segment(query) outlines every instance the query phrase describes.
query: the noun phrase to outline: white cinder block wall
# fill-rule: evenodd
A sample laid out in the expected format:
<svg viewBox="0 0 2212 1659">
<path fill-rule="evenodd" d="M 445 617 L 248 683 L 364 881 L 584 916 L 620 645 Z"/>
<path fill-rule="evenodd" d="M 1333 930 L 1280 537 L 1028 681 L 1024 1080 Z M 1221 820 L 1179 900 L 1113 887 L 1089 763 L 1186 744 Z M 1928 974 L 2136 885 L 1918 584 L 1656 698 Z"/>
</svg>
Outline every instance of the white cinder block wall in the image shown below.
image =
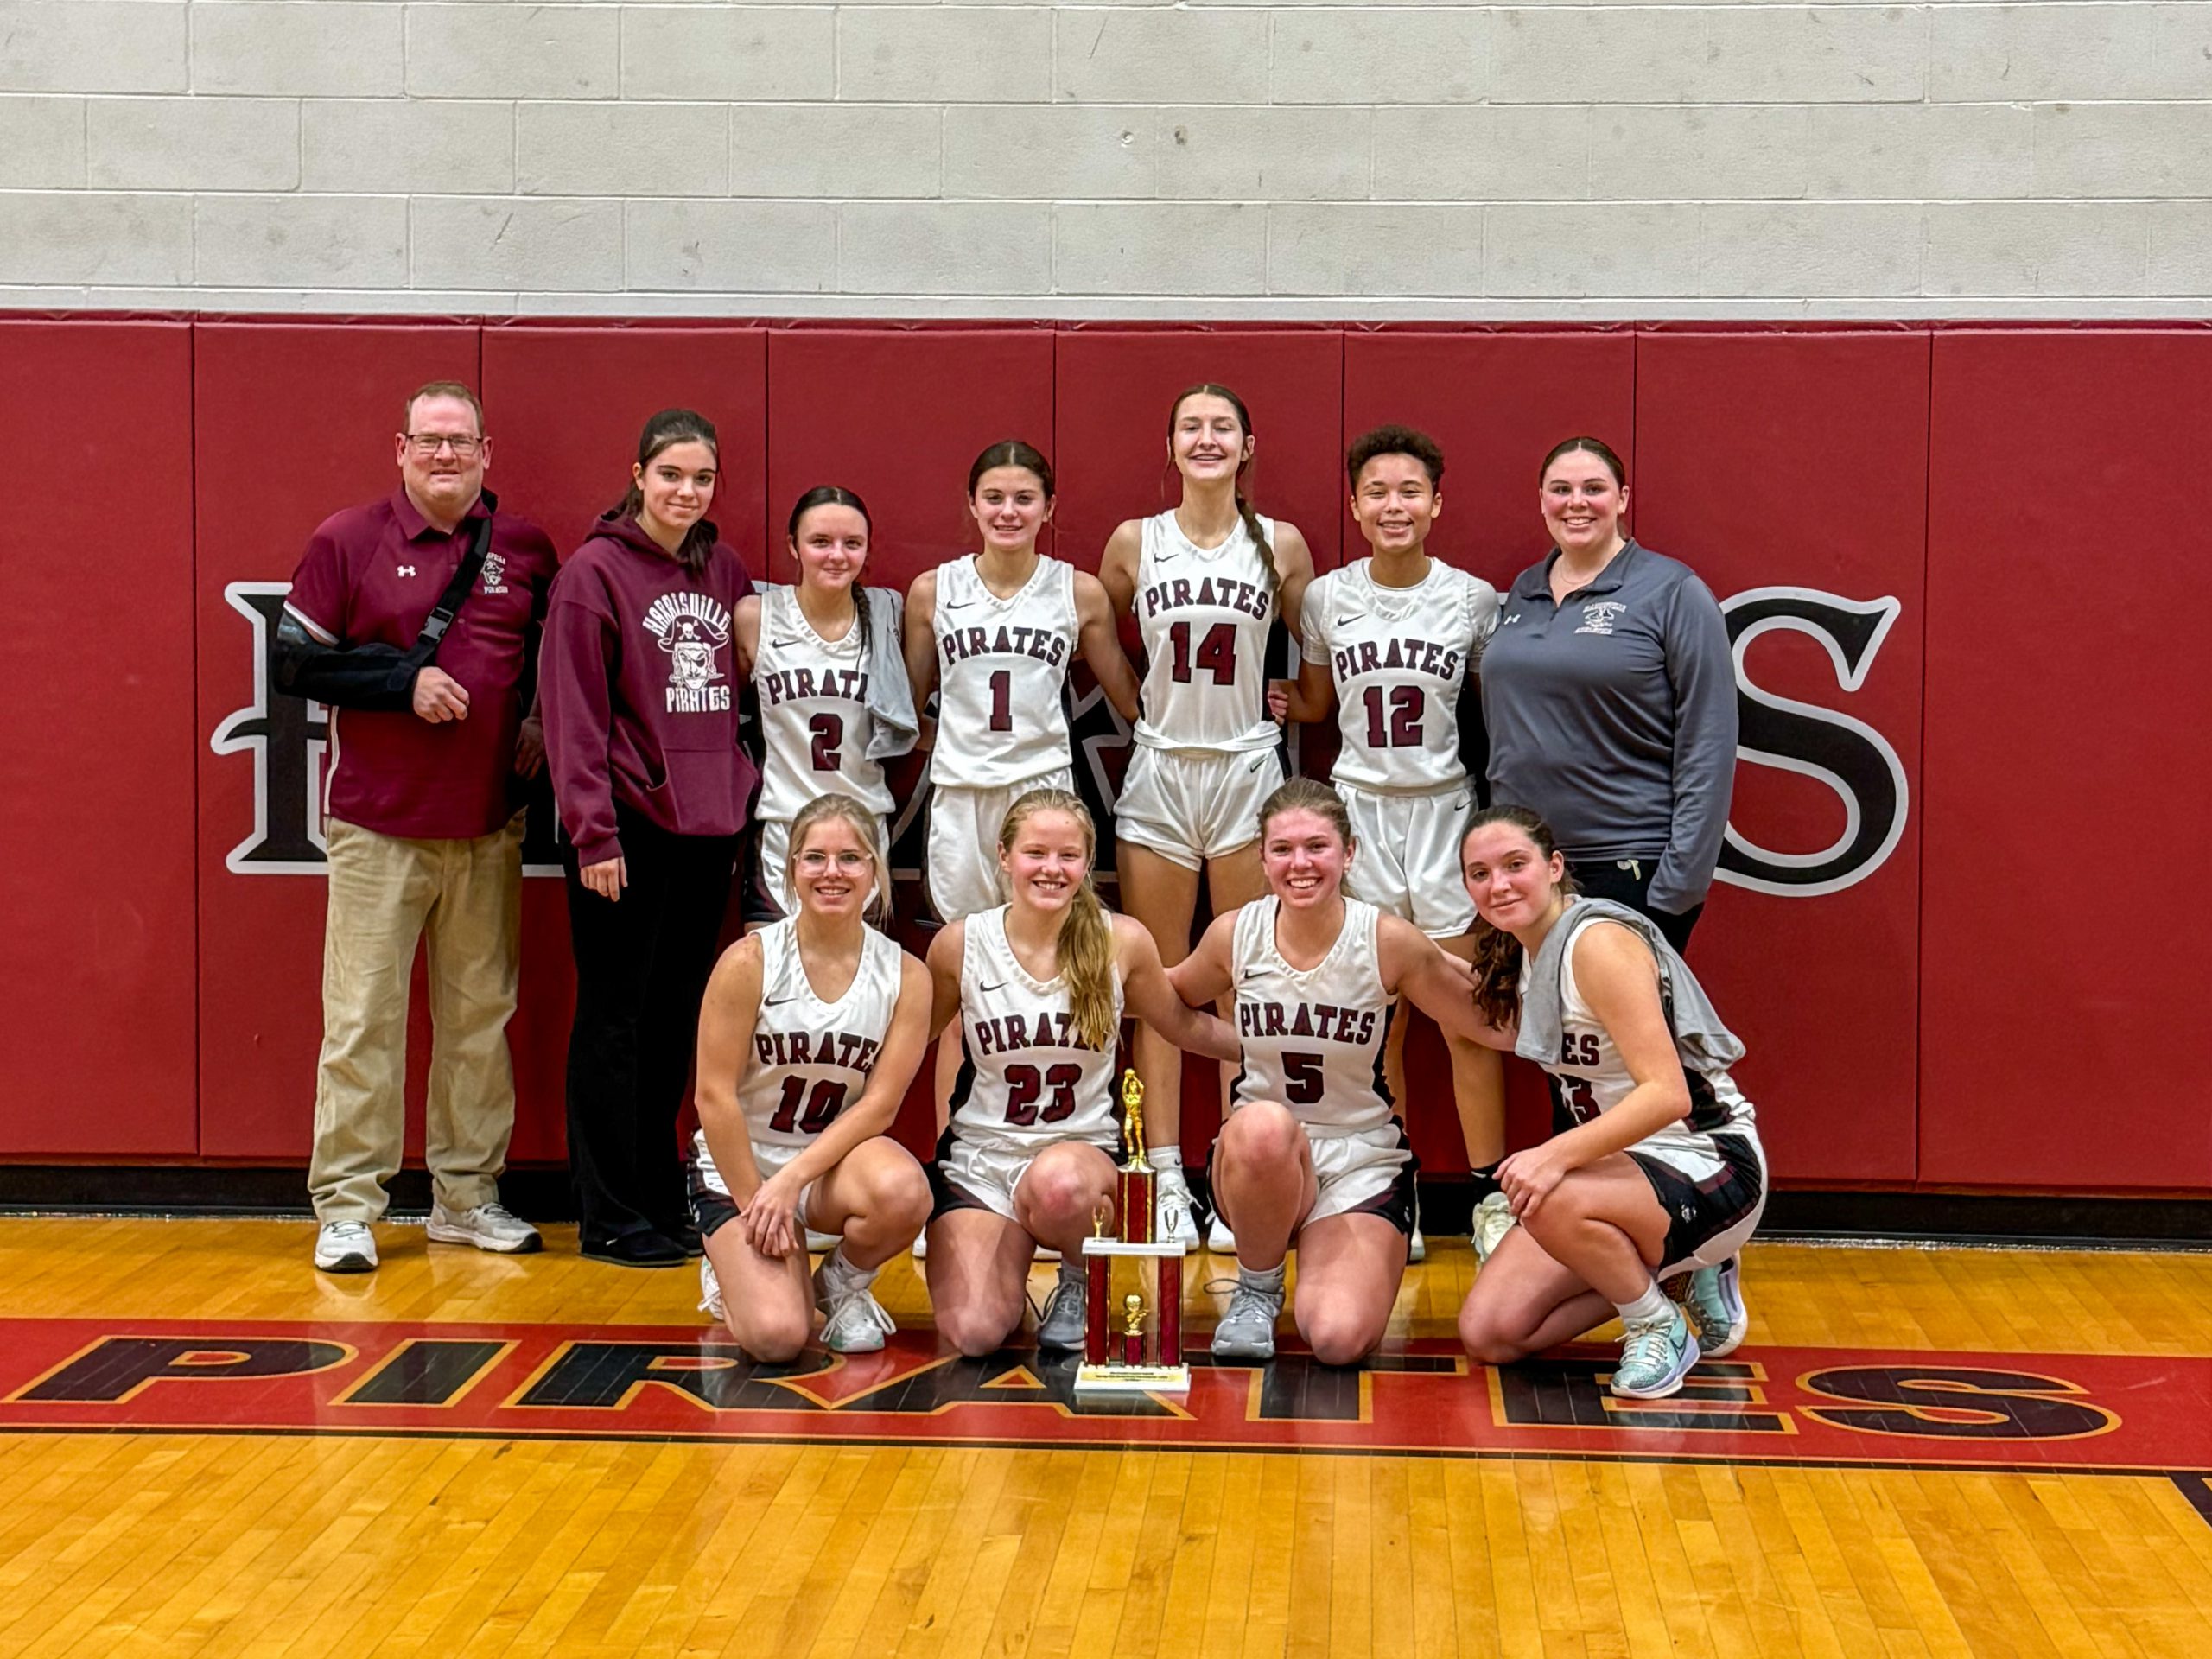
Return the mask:
<svg viewBox="0 0 2212 1659">
<path fill-rule="evenodd" d="M 1146 3 L 522 3 L 518 0 L 0 0 L 0 304 L 282 309 L 1144 315 L 1912 315 L 2204 314 L 2212 286 L 2212 3 L 1802 4 Z"/>
</svg>

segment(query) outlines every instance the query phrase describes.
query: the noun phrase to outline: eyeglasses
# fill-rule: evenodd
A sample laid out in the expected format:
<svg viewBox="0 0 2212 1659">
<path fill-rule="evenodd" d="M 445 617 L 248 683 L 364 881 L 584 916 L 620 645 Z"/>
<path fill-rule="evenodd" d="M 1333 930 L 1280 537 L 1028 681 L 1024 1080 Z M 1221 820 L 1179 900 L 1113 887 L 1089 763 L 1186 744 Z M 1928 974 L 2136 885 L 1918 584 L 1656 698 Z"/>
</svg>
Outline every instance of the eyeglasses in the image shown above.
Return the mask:
<svg viewBox="0 0 2212 1659">
<path fill-rule="evenodd" d="M 855 875 L 868 868 L 874 861 L 866 853 L 849 850 L 832 855 L 818 850 L 809 850 L 799 855 L 796 861 L 798 868 L 808 874 L 817 876 L 828 871 L 833 865 L 840 874 Z"/>
<path fill-rule="evenodd" d="M 416 455 L 425 458 L 434 457 L 442 448 L 450 447 L 456 459 L 465 461 L 474 458 L 482 446 L 483 439 L 474 436 L 434 433 L 409 433 L 404 435 Z"/>
</svg>

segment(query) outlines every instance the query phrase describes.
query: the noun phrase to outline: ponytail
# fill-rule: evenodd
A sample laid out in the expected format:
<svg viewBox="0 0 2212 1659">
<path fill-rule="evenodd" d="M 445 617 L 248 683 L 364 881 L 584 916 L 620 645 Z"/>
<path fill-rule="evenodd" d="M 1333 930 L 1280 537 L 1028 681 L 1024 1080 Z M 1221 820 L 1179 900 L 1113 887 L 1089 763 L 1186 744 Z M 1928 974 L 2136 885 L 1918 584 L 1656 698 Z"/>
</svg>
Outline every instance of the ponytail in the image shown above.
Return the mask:
<svg viewBox="0 0 2212 1659">
<path fill-rule="evenodd" d="M 1109 913 L 1097 895 L 1092 876 L 1087 871 L 1061 926 L 1056 949 L 1056 966 L 1067 988 L 1071 1024 L 1077 1046 L 1104 1051 L 1112 1046 L 1118 1032 L 1115 993 L 1116 952 Z M 1095 856 L 1096 837 L 1094 822 L 1080 798 L 1068 791 L 1046 787 L 1026 791 L 1009 808 L 999 836 L 1000 851 L 1009 854 L 1027 818 L 1042 810 L 1061 810 L 1077 820 L 1084 835 L 1087 861 Z"/>
<path fill-rule="evenodd" d="M 1235 504 L 1248 535 L 1259 554 L 1265 573 L 1265 587 L 1271 594 L 1280 586 L 1281 577 L 1272 545 L 1255 511 L 1243 489 L 1243 479 L 1251 464 L 1247 457 L 1240 461 L 1236 475 Z M 1236 412 L 1241 429 L 1247 439 L 1255 435 L 1250 417 L 1243 399 L 1232 390 L 1217 383 L 1205 382 L 1192 385 L 1178 395 L 1171 405 L 1168 429 L 1171 442 L 1182 404 L 1195 396 L 1211 396 L 1227 402 Z"/>
</svg>

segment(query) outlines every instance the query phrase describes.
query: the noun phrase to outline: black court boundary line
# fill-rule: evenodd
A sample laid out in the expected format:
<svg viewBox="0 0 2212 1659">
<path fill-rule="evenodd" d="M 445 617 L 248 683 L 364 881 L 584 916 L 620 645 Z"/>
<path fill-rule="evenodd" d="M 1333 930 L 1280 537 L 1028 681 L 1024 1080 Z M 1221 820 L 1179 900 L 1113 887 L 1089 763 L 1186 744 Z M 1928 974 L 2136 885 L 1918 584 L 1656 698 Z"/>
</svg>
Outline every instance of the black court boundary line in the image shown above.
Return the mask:
<svg viewBox="0 0 2212 1659">
<path fill-rule="evenodd" d="M 826 1437 L 766 1433 L 686 1433 L 668 1432 L 618 1433 L 547 1429 L 505 1431 L 454 1428 L 103 1424 L 0 1424 L 0 1436 L 73 1434 L 475 1441 L 661 1445 L 778 1446 L 918 1449 L 1096 1452 L 1313 1456 L 1788 1470 L 2074 1477 L 2170 1480 L 2206 1522 L 2212 1526 L 2212 1478 L 2202 1473 L 2152 1465 L 1933 1461 L 1896 1459 L 1785 1458 L 1608 1452 L 1297 1445 L 1272 1446 L 1179 1439 L 1171 1441 L 1095 1441 L 996 1437 L 856 1435 Z"/>
<path fill-rule="evenodd" d="M 2212 1198 L 1870 1191 L 1780 1191 L 1770 1195 L 1761 1236 L 1775 1239 L 2048 1245 L 2077 1249 L 2212 1249 Z M 0 1213 L 85 1214 L 108 1217 L 238 1216 L 304 1218 L 309 1214 L 304 1166 L 217 1166 L 200 1165 L 73 1165 L 0 1163 Z M 502 1197 L 518 1215 L 537 1222 L 569 1222 L 576 1217 L 565 1168 L 511 1169 L 502 1179 Z M 1438 1236 L 1464 1235 L 1471 1221 L 1473 1188 L 1464 1178 L 1444 1176 L 1421 1180 L 1424 1227 Z M 431 1198 L 427 1173 L 410 1169 L 391 1184 L 392 1217 L 427 1215 Z M 1192 1171 L 1192 1186 L 1204 1194 L 1204 1172 Z"/>
</svg>

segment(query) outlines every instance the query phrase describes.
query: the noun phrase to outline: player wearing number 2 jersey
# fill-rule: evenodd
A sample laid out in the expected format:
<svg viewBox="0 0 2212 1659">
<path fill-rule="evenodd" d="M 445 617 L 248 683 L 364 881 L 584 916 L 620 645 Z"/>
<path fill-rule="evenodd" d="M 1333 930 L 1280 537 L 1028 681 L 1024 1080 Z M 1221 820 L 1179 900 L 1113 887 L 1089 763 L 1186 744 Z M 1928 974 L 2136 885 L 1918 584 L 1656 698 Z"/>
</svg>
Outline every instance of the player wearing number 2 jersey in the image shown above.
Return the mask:
<svg viewBox="0 0 2212 1659">
<path fill-rule="evenodd" d="M 1352 508 L 1372 555 L 1316 579 L 1303 604 L 1303 663 L 1294 716 L 1315 721 L 1338 711 L 1342 744 L 1332 779 L 1344 799 L 1361 850 L 1346 874 L 1346 891 L 1407 919 L 1463 957 L 1475 917 L 1457 870 L 1459 841 L 1475 796 L 1461 753 L 1460 714 L 1500 612 L 1492 586 L 1428 556 L 1426 542 L 1442 510 L 1443 454 L 1432 438 L 1404 427 L 1381 427 L 1357 440 L 1346 457 Z M 1480 1185 L 1503 1149 L 1503 1072 L 1497 1058 L 1474 1043 L 1447 1039 L 1463 1139 Z M 1393 1085 L 1402 1100 L 1405 1021 L 1397 1023 L 1387 1061 Z"/>
<path fill-rule="evenodd" d="M 718 963 L 702 1006 L 696 1090 L 701 1122 L 690 1183 L 694 1215 L 705 1243 L 702 1302 L 755 1357 L 779 1363 L 793 1357 L 808 1339 L 817 1306 L 825 1314 L 824 1344 L 843 1352 L 879 1350 L 893 1325 L 869 1290 L 880 1263 L 912 1242 L 928 1213 L 927 1182 L 913 1158 L 886 1135 L 927 1046 L 927 970 L 864 920 L 871 903 L 882 909 L 889 891 L 877 817 L 845 795 L 823 795 L 801 808 L 792 821 L 786 880 L 795 891 L 797 913 L 733 944 Z M 804 1233 L 809 1228 L 843 1236 L 810 1281 Z"/>
<path fill-rule="evenodd" d="M 1040 1347 L 1078 1347 L 1084 1325 L 1079 1243 L 1113 1192 L 1115 1056 L 1124 1005 L 1175 1044 L 1226 1060 L 1236 1047 L 1224 1022 L 1186 1008 L 1170 987 L 1147 932 L 1100 906 L 1090 877 L 1096 842 L 1090 814 L 1071 792 L 1049 789 L 1027 791 L 1012 805 L 995 842 L 1011 900 L 946 926 L 931 944 L 932 1026 L 960 1061 L 950 1119 L 931 1176 L 937 1193 L 927 1249 L 927 1278 L 939 1331 L 964 1354 L 990 1353 L 1020 1325 L 1028 1267 L 1039 1243 L 1062 1251 L 1061 1279 L 1039 1323 Z"/>
<path fill-rule="evenodd" d="M 1284 1301 L 1283 1255 L 1294 1240 L 1301 1255 L 1295 1317 L 1315 1356 L 1330 1363 L 1353 1363 L 1382 1338 L 1408 1253 L 1415 1160 L 1393 1108 L 1382 1061 L 1397 997 L 1407 995 L 1452 1031 L 1479 1033 L 1459 969 L 1414 926 L 1342 893 L 1344 873 L 1363 857 L 1340 798 L 1325 785 L 1300 778 L 1281 787 L 1262 808 L 1261 846 L 1270 894 L 1213 922 L 1197 950 L 1170 975 L 1179 994 L 1194 1004 L 1233 992 L 1243 1060 L 1232 1110 L 1212 1154 L 1214 1195 L 1236 1230 L 1239 1287 L 1215 1333 L 1214 1353 L 1224 1357 L 1264 1359 L 1274 1354 L 1274 1327 Z"/>
<path fill-rule="evenodd" d="M 1174 510 L 1121 524 L 1106 543 L 1099 576 L 1116 611 L 1134 611 L 1147 658 L 1135 744 L 1115 810 L 1122 905 L 1151 931 L 1167 964 L 1187 955 L 1201 873 L 1208 877 L 1212 912 L 1222 915 L 1266 891 L 1256 847 L 1257 808 L 1282 780 L 1280 728 L 1268 710 L 1269 649 L 1285 626 L 1294 629 L 1313 567 L 1308 546 L 1295 526 L 1262 517 L 1249 505 L 1243 483 L 1256 441 L 1244 403 L 1228 387 L 1207 382 L 1185 391 L 1170 408 L 1167 454 L 1181 479 L 1181 500 Z M 1135 1064 L 1147 1079 L 1147 1118 L 1156 1127 L 1162 1234 L 1198 1243 L 1180 1160 L 1180 1070 L 1164 1042 L 1141 1031 Z"/>
<path fill-rule="evenodd" d="M 862 588 L 871 531 L 867 510 L 858 495 L 836 486 L 820 486 L 802 496 L 791 514 L 787 545 L 800 570 L 798 584 L 767 586 L 734 608 L 734 633 L 740 666 L 753 685 L 764 741 L 761 791 L 753 814 L 760 827 L 756 878 L 745 891 L 744 914 L 750 925 L 791 913 L 795 898 L 786 876 L 791 821 L 806 803 L 823 792 L 849 795 L 881 819 L 891 811 L 894 800 L 885 780 L 870 680 L 877 656 L 875 632 L 898 630 L 902 601 L 895 592 Z"/>
<path fill-rule="evenodd" d="M 947 923 L 1003 902 L 1001 873 L 992 851 L 1013 798 L 1032 787 L 1073 788 L 1069 736 L 1062 698 L 1068 670 L 1079 652 L 1125 721 L 1137 716 L 1136 678 L 1116 639 L 1104 590 L 1096 577 L 1037 553 L 1036 542 L 1052 510 L 1053 479 L 1046 459 L 1029 444 L 1009 440 L 984 449 L 969 469 L 969 505 L 982 539 L 982 550 L 923 573 L 910 589 L 906 622 L 906 662 L 918 703 L 936 686 L 941 692 L 933 750 L 926 874 L 931 904 Z"/>
</svg>

